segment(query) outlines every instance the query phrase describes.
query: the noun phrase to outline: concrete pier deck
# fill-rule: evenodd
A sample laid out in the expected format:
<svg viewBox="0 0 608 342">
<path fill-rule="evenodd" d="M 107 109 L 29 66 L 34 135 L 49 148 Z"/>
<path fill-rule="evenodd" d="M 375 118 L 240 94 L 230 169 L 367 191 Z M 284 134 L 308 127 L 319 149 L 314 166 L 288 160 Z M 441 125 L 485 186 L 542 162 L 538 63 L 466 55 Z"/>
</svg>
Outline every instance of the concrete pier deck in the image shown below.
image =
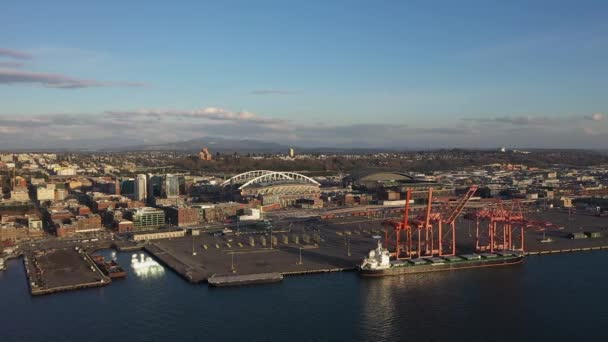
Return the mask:
<svg viewBox="0 0 608 342">
<path fill-rule="evenodd" d="M 215 274 L 230 274 L 247 275 L 265 273 L 278 273 L 284 276 L 354 270 L 369 250 L 375 247 L 376 241 L 373 237 L 384 236 L 385 227 L 381 225 L 382 220 L 363 217 L 346 218 L 326 220 L 304 219 L 275 223 L 275 228 L 281 232 L 272 234 L 277 243 L 270 248 L 270 235 L 246 233 L 238 235 L 214 236 L 206 234 L 153 241 L 145 247 L 153 256 L 189 281 L 195 283 L 204 282 Z M 582 213 L 570 217 L 567 212 L 556 210 L 529 213 L 526 217 L 532 220 L 549 221 L 564 228 L 545 231 L 545 237 L 551 237 L 552 242 L 546 243 L 540 241 L 543 237 L 543 231 L 526 229 L 525 247 L 527 255 L 549 254 L 558 252 L 594 250 L 608 247 L 608 218 L 601 218 Z M 475 222 L 459 218 L 457 227 L 457 250 L 461 253 L 474 253 L 475 239 Z M 576 240 L 568 239 L 570 233 L 586 231 L 604 232 L 601 237 Z M 317 234 L 321 241 L 313 241 L 309 238 Z"/>
<path fill-rule="evenodd" d="M 208 278 L 208 282 L 210 286 L 215 287 L 224 287 L 239 286 L 255 284 L 261 284 L 274 283 L 279 282 L 283 280 L 283 275 L 279 273 L 259 273 L 261 274 L 239 275 L 214 275 Z"/>
<path fill-rule="evenodd" d="M 152 241 L 144 248 L 159 261 L 178 273 L 184 278 L 193 283 L 204 282 L 213 275 L 228 274 L 246 275 L 270 273 L 278 273 L 285 276 L 303 274 L 354 270 L 361 260 L 376 243 L 372 236 L 379 232 L 365 231 L 350 232 L 344 235 L 344 227 L 327 229 L 320 228 L 317 241 L 312 241 L 314 233 L 294 224 L 289 232 L 273 233 L 273 237 L 262 234 L 248 234 L 221 236 L 214 236 L 207 234 Z M 276 239 L 276 244 L 270 247 L 270 239 Z"/>
<path fill-rule="evenodd" d="M 54 249 L 37 251 L 26 254 L 23 258 L 31 294 L 34 295 L 42 295 L 85 288 L 105 286 L 111 283 L 111 279 L 103 274 L 88 255 L 83 251 L 78 251 L 72 248 L 70 249 Z"/>
</svg>

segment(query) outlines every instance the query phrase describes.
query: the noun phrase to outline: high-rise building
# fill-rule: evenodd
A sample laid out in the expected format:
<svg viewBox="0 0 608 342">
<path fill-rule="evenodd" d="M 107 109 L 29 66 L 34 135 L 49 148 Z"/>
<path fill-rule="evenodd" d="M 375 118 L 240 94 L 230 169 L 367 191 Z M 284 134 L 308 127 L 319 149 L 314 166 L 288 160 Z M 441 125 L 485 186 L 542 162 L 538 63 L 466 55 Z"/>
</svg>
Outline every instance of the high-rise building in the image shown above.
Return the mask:
<svg viewBox="0 0 608 342">
<path fill-rule="evenodd" d="M 121 194 L 126 196 L 130 196 L 134 195 L 135 191 L 135 180 L 131 178 L 126 178 L 121 180 L 120 185 L 120 192 Z"/>
<path fill-rule="evenodd" d="M 138 201 L 145 201 L 147 197 L 147 191 L 148 193 L 147 184 L 147 178 L 145 174 L 138 174 L 135 179 L 134 199 Z"/>
<path fill-rule="evenodd" d="M 159 175 L 149 175 L 148 190 L 148 196 L 149 198 L 158 197 L 162 196 L 164 187 L 163 177 Z"/>
<path fill-rule="evenodd" d="M 179 179 L 177 175 L 167 174 L 165 180 L 165 193 L 166 197 L 174 197 L 179 196 Z"/>
<path fill-rule="evenodd" d="M 203 148 L 199 153 L 199 158 L 202 160 L 208 161 L 212 160 L 212 155 L 208 150 L 207 148 Z"/>
<path fill-rule="evenodd" d="M 295 150 L 293 148 L 289 148 L 289 156 L 290 158 L 294 158 L 295 156 Z"/>
</svg>

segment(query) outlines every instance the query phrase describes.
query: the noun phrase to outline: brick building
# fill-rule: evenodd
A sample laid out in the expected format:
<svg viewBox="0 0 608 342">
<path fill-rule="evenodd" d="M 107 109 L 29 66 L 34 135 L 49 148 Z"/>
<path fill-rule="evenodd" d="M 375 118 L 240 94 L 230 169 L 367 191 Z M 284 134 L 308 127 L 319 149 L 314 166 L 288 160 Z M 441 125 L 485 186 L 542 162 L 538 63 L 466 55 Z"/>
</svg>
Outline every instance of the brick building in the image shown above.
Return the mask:
<svg viewBox="0 0 608 342">
<path fill-rule="evenodd" d="M 198 208 L 186 207 L 164 207 L 163 209 L 166 215 L 166 219 L 168 223 L 176 225 L 180 227 L 194 226 L 199 224 L 199 218 L 200 216 Z"/>
</svg>

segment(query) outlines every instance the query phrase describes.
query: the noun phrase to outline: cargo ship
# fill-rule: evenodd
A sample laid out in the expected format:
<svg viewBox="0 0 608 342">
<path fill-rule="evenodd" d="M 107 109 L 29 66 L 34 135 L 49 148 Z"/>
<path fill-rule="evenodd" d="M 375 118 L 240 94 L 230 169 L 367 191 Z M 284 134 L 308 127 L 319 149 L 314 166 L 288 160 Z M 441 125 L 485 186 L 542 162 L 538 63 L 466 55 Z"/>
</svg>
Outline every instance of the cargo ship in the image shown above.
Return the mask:
<svg viewBox="0 0 608 342">
<path fill-rule="evenodd" d="M 391 260 L 390 252 L 378 240 L 378 247 L 370 251 L 367 257 L 363 259 L 359 269 L 360 275 L 373 277 L 421 273 L 453 270 L 512 265 L 521 263 L 524 257 L 523 253 L 516 251 L 502 251 L 493 253 L 471 254 L 467 254 L 454 256 L 432 257 L 426 257 L 414 259 L 395 260 Z"/>
<path fill-rule="evenodd" d="M 105 258 L 102 256 L 92 256 L 92 258 L 95 263 L 105 275 L 113 279 L 118 278 L 123 278 L 127 275 L 125 270 L 114 260 L 109 261 L 105 261 Z"/>
</svg>

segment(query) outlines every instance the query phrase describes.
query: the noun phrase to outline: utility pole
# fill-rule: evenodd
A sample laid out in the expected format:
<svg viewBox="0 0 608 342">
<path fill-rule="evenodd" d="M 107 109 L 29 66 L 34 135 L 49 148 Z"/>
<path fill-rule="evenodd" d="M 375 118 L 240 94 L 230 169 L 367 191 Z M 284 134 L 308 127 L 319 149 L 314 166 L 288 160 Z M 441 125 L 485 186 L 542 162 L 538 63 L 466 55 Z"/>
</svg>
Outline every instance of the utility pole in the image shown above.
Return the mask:
<svg viewBox="0 0 608 342">
<path fill-rule="evenodd" d="M 195 256 L 198 254 L 195 251 L 194 236 L 192 232 L 192 231 L 191 229 L 192 239 L 192 255 Z"/>
<path fill-rule="evenodd" d="M 272 232 L 272 223 L 270 226 L 270 249 L 273 249 L 273 245 Z"/>
<path fill-rule="evenodd" d="M 350 256 L 351 256 L 350 243 L 350 238 L 351 237 L 347 238 L 347 255 Z"/>
<path fill-rule="evenodd" d="M 299 247 L 299 260 L 298 265 L 302 265 L 303 264 L 302 259 L 302 247 Z"/>
<path fill-rule="evenodd" d="M 229 253 L 231 254 L 231 269 L 232 273 L 236 273 L 236 271 L 234 263 L 234 252 Z"/>
</svg>

